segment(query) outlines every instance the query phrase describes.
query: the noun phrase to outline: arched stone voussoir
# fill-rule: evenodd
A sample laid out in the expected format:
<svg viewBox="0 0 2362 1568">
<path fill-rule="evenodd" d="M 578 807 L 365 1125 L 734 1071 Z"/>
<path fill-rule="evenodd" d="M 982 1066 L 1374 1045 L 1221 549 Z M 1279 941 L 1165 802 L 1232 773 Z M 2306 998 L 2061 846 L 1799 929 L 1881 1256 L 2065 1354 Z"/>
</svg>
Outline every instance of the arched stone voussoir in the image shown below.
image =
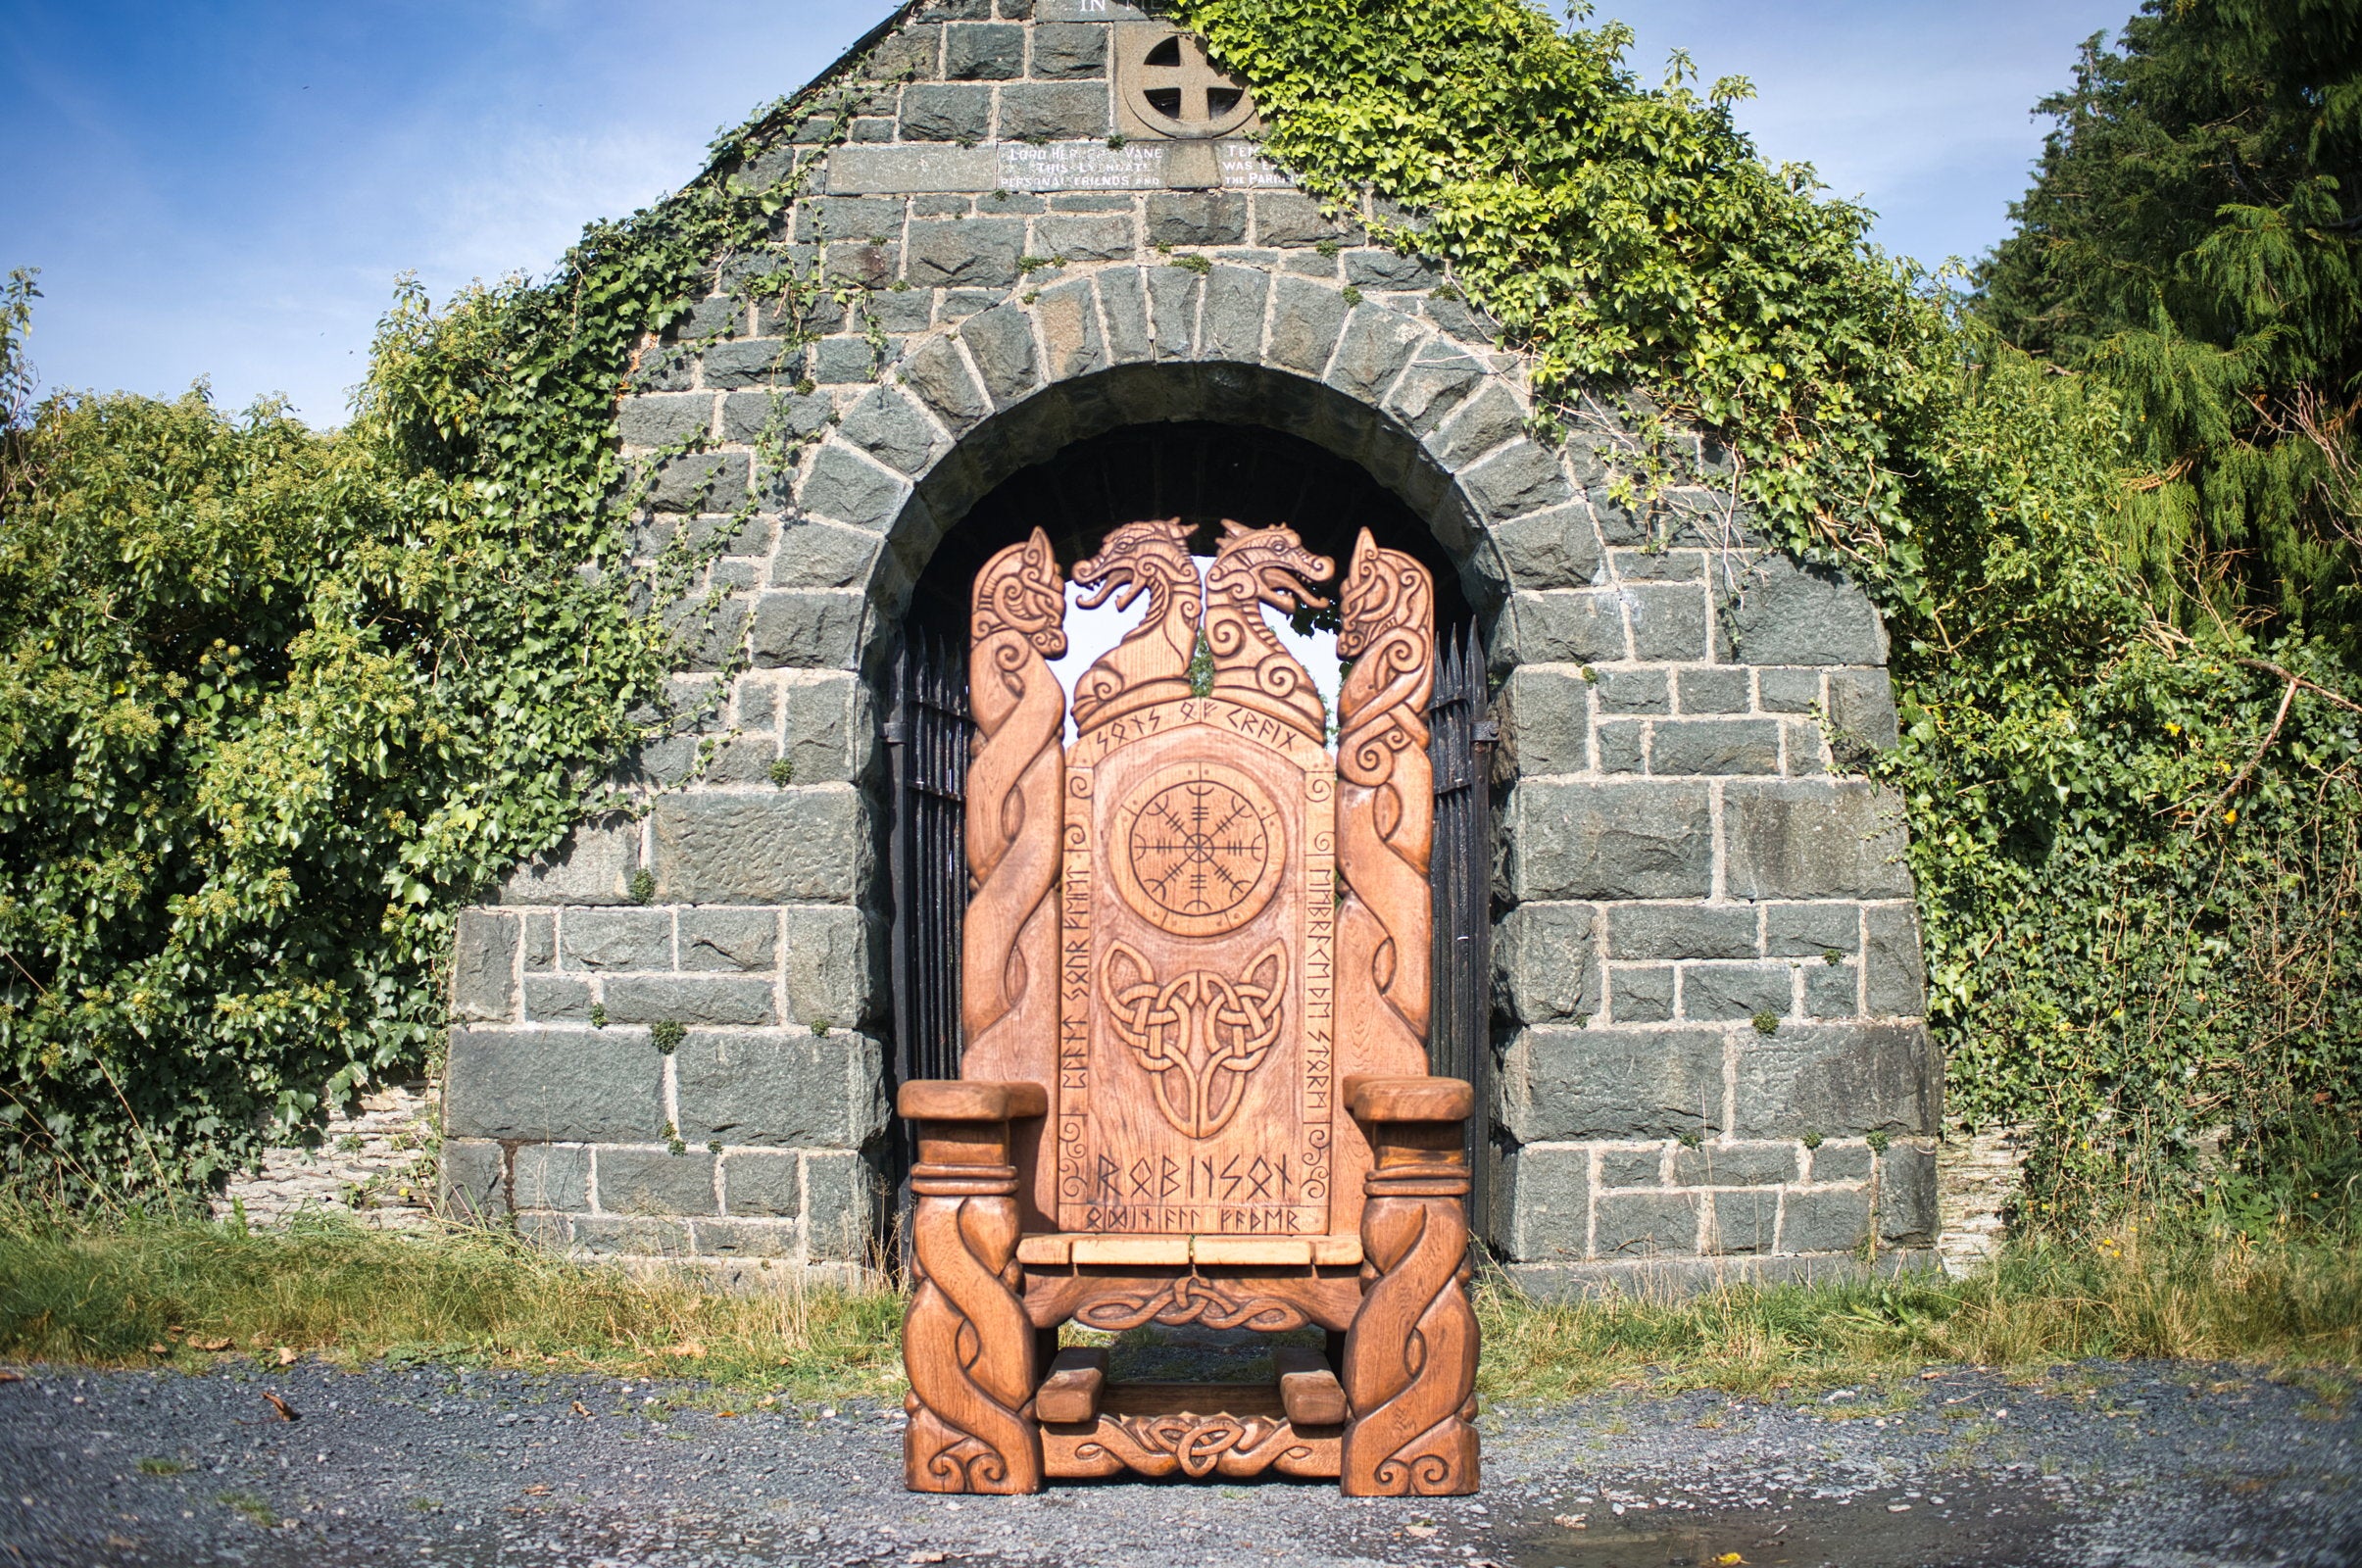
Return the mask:
<svg viewBox="0 0 2362 1568">
<path fill-rule="evenodd" d="M 1057 271 L 1038 287 L 907 344 L 875 388 L 851 407 L 809 463 L 797 496 L 807 514 L 886 532 L 866 583 L 868 640 L 888 636 L 935 546 L 980 498 L 1020 469 L 1051 459 L 1065 446 L 1130 424 L 1200 420 L 1283 429 L 1358 464 L 1419 514 L 1460 568 L 1470 603 L 1500 608 L 1520 588 L 1559 588 L 1588 575 L 1599 556 L 1599 534 L 1567 457 L 1529 436 L 1530 399 L 1523 384 L 1419 318 L 1324 281 L 1222 263 L 1204 270 L 1124 262 Z"/>
</svg>

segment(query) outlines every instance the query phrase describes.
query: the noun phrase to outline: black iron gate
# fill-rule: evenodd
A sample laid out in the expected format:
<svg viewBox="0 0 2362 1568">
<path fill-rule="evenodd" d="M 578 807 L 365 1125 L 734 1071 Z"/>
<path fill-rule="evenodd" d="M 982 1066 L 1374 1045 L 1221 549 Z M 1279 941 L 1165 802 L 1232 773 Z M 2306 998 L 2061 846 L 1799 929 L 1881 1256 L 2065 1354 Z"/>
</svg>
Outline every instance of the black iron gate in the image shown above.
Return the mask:
<svg viewBox="0 0 2362 1568">
<path fill-rule="evenodd" d="M 963 840 L 964 782 L 970 743 L 963 650 L 957 644 L 913 630 L 896 665 L 893 707 L 886 728 L 894 795 L 890 872 L 893 884 L 892 973 L 895 1036 L 888 1094 L 913 1078 L 957 1078 L 960 1066 L 960 949 L 967 887 Z M 1482 642 L 1473 626 L 1441 637 L 1430 717 L 1436 815 L 1431 870 L 1435 937 L 1430 1066 L 1439 1075 L 1464 1078 L 1476 1089 L 1476 1112 L 1468 1124 L 1472 1221 L 1481 1235 L 1486 1223 L 1492 1089 L 1490 914 L 1492 845 L 1489 771 L 1496 730 L 1485 716 L 1486 681 Z M 916 1157 L 909 1127 L 896 1116 L 893 1147 L 898 1186 Z"/>
<path fill-rule="evenodd" d="M 1481 1238 L 1488 1224 L 1492 1071 L 1490 916 L 1492 867 L 1489 772 L 1496 728 L 1486 716 L 1486 666 L 1480 636 L 1472 625 L 1439 638 L 1436 679 L 1429 714 L 1436 810 L 1431 868 L 1434 919 L 1434 965 L 1429 1054 L 1432 1073 L 1467 1080 L 1475 1090 L 1475 1110 L 1466 1127 L 1472 1181 L 1469 1206 L 1472 1228 Z"/>
<path fill-rule="evenodd" d="M 886 728 L 894 800 L 890 861 L 893 895 L 891 972 L 895 1031 L 889 1097 L 907 1080 L 957 1078 L 960 1069 L 960 960 L 967 883 L 963 836 L 964 785 L 970 747 L 964 654 L 960 645 L 913 629 L 896 664 L 893 705 Z M 898 1116 L 892 1118 L 895 1178 L 898 1189 L 916 1157 L 911 1128 Z"/>
</svg>

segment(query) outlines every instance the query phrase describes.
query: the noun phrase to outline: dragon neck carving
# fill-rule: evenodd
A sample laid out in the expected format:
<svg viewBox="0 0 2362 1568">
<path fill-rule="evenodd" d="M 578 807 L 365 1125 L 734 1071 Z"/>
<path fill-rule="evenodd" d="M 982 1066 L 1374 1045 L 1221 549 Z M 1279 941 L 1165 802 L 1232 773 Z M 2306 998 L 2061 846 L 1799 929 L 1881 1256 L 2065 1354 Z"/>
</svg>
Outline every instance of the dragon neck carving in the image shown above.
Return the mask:
<svg viewBox="0 0 2362 1568">
<path fill-rule="evenodd" d="M 1433 585 L 1425 568 L 1407 555 L 1378 548 L 1366 528 L 1360 533 L 1342 594 L 1343 628 L 1338 639 L 1339 656 L 1355 661 L 1339 693 L 1339 774 L 1354 784 L 1382 788 L 1392 779 L 1398 760 L 1413 755 L 1423 763 L 1429 737 L 1426 713 L 1434 683 Z"/>
<path fill-rule="evenodd" d="M 1323 609 L 1329 602 L 1311 589 L 1334 575 L 1335 562 L 1304 549 L 1298 534 L 1285 524 L 1255 530 L 1224 518 L 1224 536 L 1207 576 L 1206 637 L 1214 665 L 1212 694 L 1275 717 L 1319 742 L 1325 742 L 1325 708 L 1306 670 L 1274 636 L 1259 610 L 1264 604 L 1289 614 L 1300 609 Z"/>
<path fill-rule="evenodd" d="M 1423 1072 L 1430 1012 L 1431 896 L 1428 882 L 1434 808 L 1426 712 L 1434 683 L 1433 587 L 1427 572 L 1413 557 L 1378 548 L 1367 530 L 1361 532 L 1342 594 L 1341 656 L 1355 659 L 1339 696 L 1339 870 L 1349 889 L 1338 921 L 1338 1018 L 1351 1021 L 1339 1054 L 1352 1070 L 1372 1073 Z"/>
<path fill-rule="evenodd" d="M 1206 590 L 1187 548 L 1188 530 L 1176 518 L 1124 523 L 1107 536 L 1098 555 L 1075 565 L 1072 581 L 1090 590 L 1080 606 L 1093 610 L 1112 598 L 1117 610 L 1126 610 L 1144 593 L 1150 598 L 1147 614 L 1116 646 L 1093 664 L 1077 682 L 1072 707 L 1078 733 L 1086 733 L 1110 720 L 1153 704 L 1191 696 L 1188 672 L 1204 613 Z"/>
</svg>

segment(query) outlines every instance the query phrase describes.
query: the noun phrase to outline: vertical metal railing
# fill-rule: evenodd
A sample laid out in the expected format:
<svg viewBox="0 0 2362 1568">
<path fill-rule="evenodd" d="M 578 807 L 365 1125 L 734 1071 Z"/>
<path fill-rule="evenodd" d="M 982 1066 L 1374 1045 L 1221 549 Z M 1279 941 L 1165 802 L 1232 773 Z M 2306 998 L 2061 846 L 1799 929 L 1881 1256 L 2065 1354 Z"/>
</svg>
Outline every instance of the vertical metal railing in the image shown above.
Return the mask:
<svg viewBox="0 0 2362 1568">
<path fill-rule="evenodd" d="M 911 1079 L 956 1078 L 960 1068 L 960 954 L 967 886 L 963 837 L 964 786 L 970 744 L 963 649 L 914 629 L 895 664 L 893 706 L 886 728 L 894 803 L 890 859 L 893 898 L 891 972 L 895 1032 L 888 1095 Z M 911 1128 L 894 1116 L 894 1176 L 899 1188 L 915 1159 Z"/>
<path fill-rule="evenodd" d="M 1436 812 L 1431 867 L 1434 921 L 1434 970 L 1429 1054 L 1432 1073 L 1469 1081 L 1475 1092 L 1475 1110 L 1466 1129 L 1472 1179 L 1469 1206 L 1472 1230 L 1485 1237 L 1490 1217 L 1489 1181 L 1493 1064 L 1491 1034 L 1492 966 L 1490 954 L 1492 851 L 1490 766 L 1497 729 L 1486 716 L 1486 663 L 1478 630 L 1472 625 L 1439 638 L 1437 676 L 1429 713 Z"/>
</svg>

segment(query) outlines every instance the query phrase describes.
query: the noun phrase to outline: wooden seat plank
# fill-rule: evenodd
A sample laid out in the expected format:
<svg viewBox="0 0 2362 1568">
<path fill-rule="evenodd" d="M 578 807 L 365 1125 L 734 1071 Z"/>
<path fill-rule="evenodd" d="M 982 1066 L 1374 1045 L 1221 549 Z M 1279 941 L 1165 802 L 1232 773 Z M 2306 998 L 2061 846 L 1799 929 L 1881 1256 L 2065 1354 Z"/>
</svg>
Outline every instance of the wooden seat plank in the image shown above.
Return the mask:
<svg viewBox="0 0 2362 1568">
<path fill-rule="evenodd" d="M 1044 1267 L 1090 1263 L 1196 1263 L 1209 1265 L 1286 1267 L 1359 1265 L 1363 1255 L 1360 1237 L 1351 1234 L 1270 1238 L 1231 1236 L 1139 1236 L 1107 1237 L 1095 1234 L 1040 1233 L 1023 1236 L 1017 1244 L 1016 1258 L 1027 1266 Z"/>
</svg>

